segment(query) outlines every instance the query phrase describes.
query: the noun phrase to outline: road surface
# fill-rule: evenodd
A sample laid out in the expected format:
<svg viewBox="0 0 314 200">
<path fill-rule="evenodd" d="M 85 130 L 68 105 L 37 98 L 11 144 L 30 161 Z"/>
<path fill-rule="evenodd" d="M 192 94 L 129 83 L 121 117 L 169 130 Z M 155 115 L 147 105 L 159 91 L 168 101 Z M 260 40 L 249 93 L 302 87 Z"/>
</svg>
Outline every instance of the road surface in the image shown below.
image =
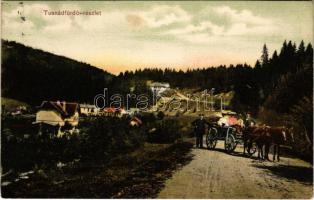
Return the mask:
<svg viewBox="0 0 314 200">
<path fill-rule="evenodd" d="M 194 159 L 188 164 L 175 172 L 173 176 L 166 181 L 164 189 L 160 192 L 158 198 L 311 198 L 313 189 L 313 172 L 312 165 L 299 159 L 282 157 L 281 162 L 267 162 L 241 156 L 243 148 L 237 147 L 235 155 L 229 155 L 222 151 L 223 147 L 223 142 L 219 142 L 217 145 L 220 150 L 213 151 L 204 149 L 193 149 L 192 152 Z"/>
</svg>

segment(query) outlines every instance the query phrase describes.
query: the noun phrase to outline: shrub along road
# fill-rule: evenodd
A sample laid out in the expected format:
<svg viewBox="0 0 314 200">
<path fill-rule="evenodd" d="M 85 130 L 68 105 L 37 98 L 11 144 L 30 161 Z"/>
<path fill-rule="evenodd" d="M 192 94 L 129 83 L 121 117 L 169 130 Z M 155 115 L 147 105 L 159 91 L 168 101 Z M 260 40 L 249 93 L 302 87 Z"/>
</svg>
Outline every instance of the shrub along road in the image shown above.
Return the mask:
<svg viewBox="0 0 314 200">
<path fill-rule="evenodd" d="M 176 171 L 172 178 L 168 179 L 165 184 L 165 188 L 160 192 L 158 198 L 249 198 L 311 198 L 313 187 L 312 183 L 313 173 L 311 164 L 305 162 L 299 159 L 282 157 L 281 162 L 263 162 L 256 159 L 249 158 L 241 156 L 243 149 L 239 147 L 236 150 L 235 155 L 230 155 L 223 152 L 223 142 L 217 144 L 218 149 L 213 151 L 205 149 L 193 149 L 192 153 L 194 157 L 192 161 L 180 170 Z"/>
</svg>

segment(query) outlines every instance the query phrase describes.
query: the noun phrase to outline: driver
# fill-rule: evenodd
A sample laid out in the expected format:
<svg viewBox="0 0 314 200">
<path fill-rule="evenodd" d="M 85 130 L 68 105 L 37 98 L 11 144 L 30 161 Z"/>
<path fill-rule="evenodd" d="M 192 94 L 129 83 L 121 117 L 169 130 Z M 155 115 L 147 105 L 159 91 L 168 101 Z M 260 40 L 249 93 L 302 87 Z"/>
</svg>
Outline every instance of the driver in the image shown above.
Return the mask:
<svg viewBox="0 0 314 200">
<path fill-rule="evenodd" d="M 254 119 L 252 118 L 250 113 L 247 113 L 246 116 L 245 123 L 245 127 L 254 126 L 256 123 Z"/>
<path fill-rule="evenodd" d="M 196 148 L 203 148 L 203 136 L 205 132 L 205 123 L 209 128 L 210 124 L 211 123 L 209 123 L 204 119 L 204 115 L 202 114 L 200 114 L 198 119 L 194 120 L 192 123 L 192 124 L 195 128 L 196 138 Z"/>
</svg>

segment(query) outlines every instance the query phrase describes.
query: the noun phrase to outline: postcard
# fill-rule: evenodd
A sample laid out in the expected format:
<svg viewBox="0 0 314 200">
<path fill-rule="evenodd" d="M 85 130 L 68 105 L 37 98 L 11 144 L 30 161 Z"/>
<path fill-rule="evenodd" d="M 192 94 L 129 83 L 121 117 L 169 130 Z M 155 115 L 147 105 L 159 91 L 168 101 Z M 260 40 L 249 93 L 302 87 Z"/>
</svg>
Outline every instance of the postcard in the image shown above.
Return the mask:
<svg viewBox="0 0 314 200">
<path fill-rule="evenodd" d="M 109 199 L 113 198 L 186 199 L 313 199 L 313 1 L 40 1 L 17 1 L 3 0 L 1 6 L 1 197 L 6 198 L 90 198 Z"/>
</svg>

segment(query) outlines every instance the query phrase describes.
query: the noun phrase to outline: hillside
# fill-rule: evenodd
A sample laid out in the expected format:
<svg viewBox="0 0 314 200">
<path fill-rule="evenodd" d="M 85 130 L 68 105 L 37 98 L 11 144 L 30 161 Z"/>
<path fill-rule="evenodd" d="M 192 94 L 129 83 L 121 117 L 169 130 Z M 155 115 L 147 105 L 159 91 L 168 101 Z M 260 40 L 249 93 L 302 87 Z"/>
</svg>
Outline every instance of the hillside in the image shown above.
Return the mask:
<svg viewBox="0 0 314 200">
<path fill-rule="evenodd" d="M 14 110 L 18 107 L 20 106 L 29 107 L 29 105 L 24 102 L 18 101 L 13 99 L 1 97 L 1 106 L 3 106 L 8 110 Z"/>
<path fill-rule="evenodd" d="M 203 114 L 208 117 L 221 116 L 220 112 L 222 108 L 223 110 L 230 109 L 231 105 L 230 105 L 232 100 L 234 96 L 234 91 L 223 93 L 219 93 L 213 96 L 212 100 L 207 92 L 207 97 L 203 96 L 205 91 L 201 91 L 197 89 L 169 89 L 161 94 L 161 98 L 157 99 L 156 105 L 149 110 L 152 112 L 158 111 L 157 112 L 161 111 L 168 116 L 191 116 L 195 117 L 199 115 L 199 114 Z M 215 111 L 216 112 L 210 111 L 212 103 L 211 103 L 213 99 Z"/>
<path fill-rule="evenodd" d="M 25 102 L 31 105 L 37 105 L 43 100 L 62 100 L 84 102 L 92 102 L 95 95 L 102 92 L 104 87 L 108 87 L 113 77 L 114 76 L 105 71 L 87 64 L 40 50 L 31 48 L 15 42 L 7 41 L 2 40 L 2 69 L 1 73 L 2 77 L 2 92 L 1 96 L 10 98 Z"/>
</svg>

